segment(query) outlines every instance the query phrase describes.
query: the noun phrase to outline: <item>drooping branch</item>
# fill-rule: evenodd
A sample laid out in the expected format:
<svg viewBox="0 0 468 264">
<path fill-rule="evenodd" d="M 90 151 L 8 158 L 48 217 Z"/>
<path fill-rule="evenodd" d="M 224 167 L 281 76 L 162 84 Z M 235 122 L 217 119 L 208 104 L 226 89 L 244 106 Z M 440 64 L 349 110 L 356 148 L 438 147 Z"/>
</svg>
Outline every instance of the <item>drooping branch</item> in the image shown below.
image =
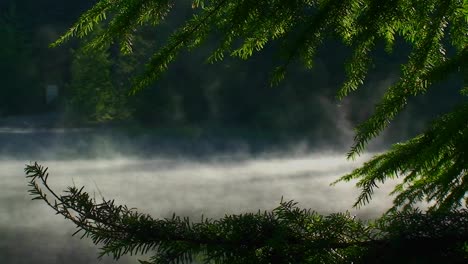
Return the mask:
<svg viewBox="0 0 468 264">
<path fill-rule="evenodd" d="M 398 213 L 375 222 L 365 222 L 354 218 L 348 213 L 341 213 L 324 216 L 312 211 L 299 209 L 296 203 L 282 201 L 279 207 L 270 212 L 249 213 L 238 215 L 228 215 L 218 220 L 203 219 L 198 223 L 190 222 L 188 218 L 181 218 L 174 215 L 171 219 L 155 219 L 148 215 L 104 199 L 99 203 L 81 188 L 69 187 L 62 196 L 58 194 L 48 185 L 47 168 L 36 163 L 26 166 L 25 171 L 29 180 L 30 192 L 34 199 L 43 200 L 57 213 L 72 221 L 78 230 L 75 234 L 81 233 L 81 238 L 88 237 L 96 244 L 101 245 L 101 255 L 111 255 L 117 259 L 126 254 L 144 254 L 150 252 L 154 253 L 150 263 L 172 263 L 177 260 L 187 264 L 200 254 L 204 260 L 226 263 L 314 263 L 318 258 L 328 263 L 357 263 L 364 260 L 373 254 L 389 254 L 397 249 L 401 243 L 411 246 L 422 244 L 430 246 L 442 246 L 441 250 L 450 249 L 451 254 L 447 257 L 458 258 L 468 257 L 462 249 L 462 244 L 468 241 L 468 211 L 451 212 L 444 215 L 436 214 L 424 214 L 420 212 Z M 50 192 L 53 198 L 49 199 L 45 192 Z"/>
</svg>

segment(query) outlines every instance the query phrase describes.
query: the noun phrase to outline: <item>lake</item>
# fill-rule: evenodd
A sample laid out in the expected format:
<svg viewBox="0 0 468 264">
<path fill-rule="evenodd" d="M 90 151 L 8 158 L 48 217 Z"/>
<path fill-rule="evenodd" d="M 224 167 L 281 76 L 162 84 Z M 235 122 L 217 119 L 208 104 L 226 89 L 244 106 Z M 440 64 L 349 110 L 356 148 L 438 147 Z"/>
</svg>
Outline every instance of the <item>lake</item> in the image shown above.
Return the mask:
<svg viewBox="0 0 468 264">
<path fill-rule="evenodd" d="M 348 210 L 362 218 L 376 218 L 391 205 L 391 198 L 387 197 L 392 185 L 383 186 L 376 194 L 371 204 L 359 210 L 350 210 L 358 192 L 351 183 L 343 183 L 330 187 L 331 182 L 356 167 L 372 155 L 364 155 L 353 163 L 345 159 L 346 149 L 342 151 L 309 148 L 300 142 L 286 146 L 255 147 L 238 139 L 225 143 L 219 140 L 200 139 L 180 140 L 173 138 L 153 137 L 149 135 L 135 135 L 118 132 L 111 129 L 30 129 L 0 128 L 0 184 L 1 188 L 0 197 L 0 263 L 97 263 L 97 249 L 88 240 L 70 236 L 75 230 L 72 224 L 56 214 L 41 201 L 31 201 L 27 191 L 27 183 L 23 170 L 26 164 L 36 161 L 49 168 L 51 186 L 56 190 L 61 190 L 69 185 L 85 185 L 88 192 L 103 196 L 157 217 L 171 217 L 173 213 L 190 217 L 196 221 L 203 215 L 209 218 L 217 218 L 227 214 L 270 210 L 278 206 L 281 199 L 297 201 L 302 208 L 311 208 L 324 214 Z M 123 258 L 117 263 L 135 263 L 134 258 Z M 104 258 L 100 263 L 114 263 L 111 258 Z"/>
</svg>

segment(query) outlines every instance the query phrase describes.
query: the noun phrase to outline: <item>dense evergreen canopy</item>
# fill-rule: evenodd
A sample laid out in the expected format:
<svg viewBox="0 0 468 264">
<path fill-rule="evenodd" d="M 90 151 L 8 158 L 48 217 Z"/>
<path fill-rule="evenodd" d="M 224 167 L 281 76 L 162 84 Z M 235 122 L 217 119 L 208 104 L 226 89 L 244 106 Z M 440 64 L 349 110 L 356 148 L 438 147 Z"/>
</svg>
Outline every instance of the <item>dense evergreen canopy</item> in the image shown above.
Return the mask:
<svg viewBox="0 0 468 264">
<path fill-rule="evenodd" d="M 160 254 L 153 259 L 155 263 L 172 263 L 172 261 L 188 259 L 203 251 L 208 260 L 231 263 L 273 263 L 277 260 L 282 263 L 336 263 L 342 261 L 366 262 L 366 257 L 390 244 L 396 239 L 396 244 L 419 243 L 427 237 L 440 237 L 440 241 L 457 241 L 455 246 L 445 245 L 455 262 L 466 261 L 466 232 L 454 219 L 466 219 L 466 213 L 450 219 L 466 202 L 468 187 L 468 104 L 464 102 L 452 111 L 439 118 L 422 134 L 406 142 L 394 145 L 388 152 L 378 155 L 358 169 L 343 177 L 340 181 L 358 180 L 357 186 L 362 190 L 356 205 L 368 203 L 377 184 L 392 178 L 401 178 L 401 183 L 395 189 L 394 212 L 385 218 L 380 226 L 362 224 L 346 215 L 333 215 L 325 218 L 311 212 L 297 210 L 292 204 L 284 203 L 272 213 L 229 216 L 224 219 L 194 224 L 175 218 L 171 220 L 156 220 L 107 201 L 98 204 L 81 190 L 70 188 L 65 196 L 54 195 L 57 202 L 48 201 L 56 211 L 72 221 L 96 242 L 104 243 L 103 253 L 110 253 L 117 257 L 127 253 L 144 252 L 155 248 Z M 356 128 L 355 142 L 348 154 L 350 158 L 362 153 L 368 141 L 377 136 L 400 113 L 410 98 L 424 93 L 434 85 L 454 75 L 464 79 L 464 87 L 459 87 L 461 95 L 468 96 L 468 2 L 461 0 L 403 0 L 397 1 L 357 0 L 296 0 L 253 1 L 249 0 L 193 0 L 193 17 L 174 31 L 163 46 L 159 47 L 149 60 L 145 72 L 135 79 L 132 92 L 136 93 L 158 79 L 183 49 L 192 50 L 213 38 L 220 42 L 207 59 L 210 63 L 221 60 L 226 56 L 248 59 L 268 45 L 275 46 L 277 64 L 271 79 L 273 84 L 280 82 L 293 62 L 300 61 L 308 68 L 312 68 L 318 47 L 329 40 L 338 40 L 353 50 L 352 56 L 344 64 L 347 77 L 337 96 L 340 100 L 362 86 L 373 63 L 373 52 L 381 47 L 390 53 L 396 45 L 406 45 L 411 49 L 406 63 L 402 64 L 399 80 L 388 88 L 370 117 Z M 98 49 L 118 42 L 123 53 L 131 53 L 134 33 L 143 25 L 158 25 L 166 18 L 178 3 L 165 0 L 101 0 L 83 15 L 54 45 L 60 44 L 72 37 L 85 37 L 99 24 L 104 24 L 104 31 L 89 42 L 88 49 Z M 35 165 L 26 168 L 31 180 L 32 194 L 47 201 L 36 180 L 40 179 L 48 189 L 46 174 L 42 167 Z M 429 234 L 417 231 L 424 226 L 440 230 L 440 225 L 456 225 L 455 234 Z M 432 213 L 424 214 L 412 211 L 412 205 L 419 201 L 432 202 Z M 410 219 L 407 226 L 399 225 L 402 213 Z M 432 217 L 444 213 L 446 218 Z M 413 220 L 423 225 L 411 225 Z M 411 230 L 405 234 L 406 226 Z"/>
</svg>

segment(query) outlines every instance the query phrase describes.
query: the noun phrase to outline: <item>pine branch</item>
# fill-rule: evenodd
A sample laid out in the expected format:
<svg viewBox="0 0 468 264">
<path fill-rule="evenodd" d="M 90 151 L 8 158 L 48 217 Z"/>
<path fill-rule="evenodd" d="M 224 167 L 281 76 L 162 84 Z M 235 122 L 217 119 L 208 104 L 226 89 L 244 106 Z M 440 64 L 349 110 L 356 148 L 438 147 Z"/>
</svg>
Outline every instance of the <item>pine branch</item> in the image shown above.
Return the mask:
<svg viewBox="0 0 468 264">
<path fill-rule="evenodd" d="M 324 216 L 312 211 L 299 209 L 296 203 L 282 201 L 279 207 L 270 212 L 249 213 L 238 215 L 228 215 L 218 220 L 205 219 L 197 223 L 190 222 L 189 218 L 181 218 L 174 215 L 171 219 L 154 219 L 148 215 L 139 213 L 134 209 L 115 205 L 113 201 L 103 199 L 103 203 L 97 203 L 81 188 L 69 187 L 64 195 L 57 195 L 47 183 L 48 175 L 46 169 L 35 162 L 24 169 L 30 181 L 32 199 L 44 200 L 54 211 L 75 223 L 78 233 L 83 232 L 81 238 L 90 237 L 95 244 L 102 244 L 100 256 L 111 255 L 116 259 L 126 254 L 145 254 L 151 252 L 155 254 L 148 263 L 189 263 L 200 253 L 207 262 L 213 261 L 221 263 L 313 263 L 319 259 L 341 263 L 363 260 L 369 252 L 389 253 L 400 243 L 408 244 L 443 245 L 447 248 L 456 249 L 468 239 L 468 211 L 453 211 L 445 213 L 423 214 L 419 212 L 399 213 L 390 215 L 376 222 L 365 222 L 354 218 L 348 213 L 335 214 Z M 49 200 L 40 187 L 38 181 L 54 197 L 53 201 Z M 464 256 L 458 253 L 454 256 Z"/>
</svg>

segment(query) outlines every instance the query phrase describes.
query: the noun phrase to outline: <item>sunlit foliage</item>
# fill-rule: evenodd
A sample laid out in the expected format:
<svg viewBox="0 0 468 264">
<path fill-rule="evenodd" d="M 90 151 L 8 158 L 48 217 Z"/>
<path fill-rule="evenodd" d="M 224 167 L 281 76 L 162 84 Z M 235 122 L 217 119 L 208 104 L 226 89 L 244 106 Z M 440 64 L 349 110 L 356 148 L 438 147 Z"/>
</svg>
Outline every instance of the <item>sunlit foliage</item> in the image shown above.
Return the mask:
<svg viewBox="0 0 468 264">
<path fill-rule="evenodd" d="M 468 4 L 462 0 L 444 1 L 440 0 L 420 1 L 413 0 L 399 1 L 354 1 L 316 0 L 291 1 L 287 0 L 261 1 L 193 0 L 194 15 L 180 27 L 167 39 L 167 43 L 156 51 L 148 63 L 146 73 L 135 81 L 134 91 L 141 89 L 159 78 L 161 74 L 183 49 L 191 49 L 200 45 L 211 35 L 221 35 L 219 46 L 207 60 L 214 62 L 227 55 L 247 59 L 273 41 L 279 43 L 278 58 L 281 62 L 275 71 L 272 81 L 276 82 L 282 80 L 288 65 L 295 60 L 303 61 L 306 67 L 312 67 L 317 48 L 327 39 L 338 38 L 355 51 L 345 66 L 347 73 L 347 78 L 337 97 L 342 98 L 358 88 L 364 81 L 372 61 L 371 52 L 376 49 L 379 43 L 384 43 L 387 50 L 391 51 L 397 39 L 402 39 L 411 45 L 411 51 L 406 64 L 402 65 L 400 81 L 390 87 L 376 108 L 374 115 L 358 127 L 355 144 L 349 156 L 360 153 L 364 148 L 366 142 L 383 130 L 395 116 L 406 104 L 408 97 L 424 93 L 432 83 L 446 77 L 450 73 L 460 71 L 460 67 L 466 67 L 468 55 L 467 41 L 468 37 Z M 165 0 L 101 0 L 91 9 L 83 14 L 76 24 L 53 45 L 62 43 L 71 37 L 84 37 L 103 21 L 107 22 L 106 31 L 89 43 L 89 47 L 98 47 L 116 41 L 120 44 L 122 52 L 131 52 L 133 33 L 140 26 L 146 24 L 158 25 L 177 3 Z M 453 55 L 449 56 L 449 48 L 455 51 Z"/>
<path fill-rule="evenodd" d="M 373 158 L 362 167 L 343 177 L 341 181 L 358 180 L 357 185 L 362 191 L 355 206 L 367 204 L 378 184 L 392 178 L 400 178 L 403 182 L 394 189 L 396 196 L 393 210 L 377 224 L 370 224 L 356 221 L 344 213 L 325 217 L 312 212 L 298 210 L 292 203 L 284 203 L 271 213 L 231 216 L 215 221 L 203 221 L 197 225 L 178 218 L 158 221 L 107 201 L 97 205 L 82 189 L 70 188 L 65 196 L 55 196 L 57 205 L 46 199 L 35 181 L 39 178 L 49 191 L 43 169 L 38 165 L 26 167 L 31 179 L 32 193 L 36 198 L 46 200 L 58 213 L 75 222 L 84 235 L 104 244 L 103 254 L 112 253 L 116 258 L 126 253 L 143 252 L 153 249 L 160 253 L 151 261 L 157 264 L 189 259 L 199 252 L 203 252 L 208 261 L 229 263 L 315 263 L 366 262 L 366 256 L 392 256 L 393 246 L 414 243 L 426 247 L 423 256 L 431 256 L 431 260 L 454 253 L 457 257 L 452 262 L 466 262 L 466 212 L 457 213 L 451 210 L 462 207 L 468 188 L 467 160 L 468 106 L 465 101 L 451 112 L 439 118 L 421 135 L 392 147 L 389 151 Z M 435 84 L 455 75 L 468 83 L 468 2 L 460 0 L 393 0 L 387 1 L 367 0 L 279 0 L 263 1 L 241 0 L 193 0 L 193 16 L 171 34 L 163 46 L 159 47 L 148 61 L 145 72 L 135 78 L 132 91 L 136 93 L 158 79 L 182 50 L 192 50 L 213 37 L 219 41 L 218 46 L 207 59 L 211 63 L 229 56 L 247 60 L 270 44 L 276 48 L 276 65 L 271 81 L 275 85 L 285 77 L 289 66 L 299 60 L 307 68 L 312 68 L 318 48 L 329 40 L 339 40 L 354 52 L 344 64 L 347 76 L 336 96 L 341 100 L 363 84 L 373 63 L 373 52 L 380 47 L 391 53 L 399 42 L 410 48 L 407 61 L 401 65 L 400 79 L 387 88 L 371 116 L 356 128 L 355 142 L 347 156 L 352 158 L 363 152 L 368 141 L 380 134 L 406 105 L 410 98 L 424 93 Z M 163 0 L 101 0 L 83 15 L 54 45 L 60 44 L 72 37 L 84 38 L 100 24 L 104 24 L 104 31 L 89 42 L 87 47 L 92 50 L 117 42 L 124 53 L 131 53 L 133 36 L 140 26 L 148 24 L 158 26 L 178 2 Z M 432 202 L 431 211 L 425 214 L 412 211 L 414 203 L 425 200 Z M 468 96 L 468 87 L 459 87 L 461 95 Z M 407 252 L 400 248 L 394 252 Z"/>
<path fill-rule="evenodd" d="M 422 200 L 432 204 L 430 210 L 441 210 L 445 211 L 463 206 L 464 198 L 467 205 L 468 199 L 466 195 L 468 188 L 468 104 L 464 104 L 450 113 L 445 115 L 436 121 L 427 132 L 403 143 L 395 144 L 389 151 L 374 158 L 349 174 L 342 177 L 340 181 L 348 181 L 352 179 L 358 179 L 357 186 L 363 190 L 354 206 L 360 206 L 370 201 L 374 188 L 387 179 L 400 177 L 404 180 L 395 187 L 393 194 L 397 194 L 392 210 L 403 209 L 411 209 L 414 204 Z"/>
<path fill-rule="evenodd" d="M 277 66 L 273 73 L 272 84 L 283 80 L 289 64 L 295 61 L 302 61 L 307 68 L 313 67 L 317 48 L 329 39 L 337 39 L 354 50 L 352 55 L 344 65 L 347 77 L 337 95 L 340 100 L 362 85 L 373 62 L 372 52 L 382 46 L 390 53 L 398 41 L 406 43 L 410 48 L 408 59 L 401 67 L 400 79 L 388 88 L 370 117 L 356 127 L 355 142 L 347 156 L 353 158 L 364 150 L 368 141 L 380 134 L 405 106 L 411 97 L 425 93 L 432 85 L 445 79 L 454 74 L 461 76 L 468 67 L 468 2 L 460 0 L 430 0 L 426 1 L 410 0 L 400 1 L 342 0 L 282 0 L 262 1 L 196 0 L 192 2 L 193 16 L 173 32 L 162 47 L 158 49 L 148 61 L 146 71 L 135 79 L 133 93 L 138 91 L 158 79 L 182 50 L 198 47 L 212 35 L 218 36 L 219 44 L 207 59 L 210 63 L 221 60 L 226 56 L 248 59 L 271 42 L 277 43 Z M 459 205 L 466 192 L 466 176 L 467 162 L 453 160 L 461 148 L 446 149 L 442 154 L 429 140 L 422 144 L 430 144 L 424 156 L 417 155 L 418 169 L 407 158 L 407 149 L 418 149 L 421 145 L 421 139 L 427 140 L 440 129 L 440 125 L 431 128 L 427 133 L 396 147 L 386 155 L 377 157 L 363 168 L 341 179 L 343 180 L 362 179 L 358 185 L 363 191 L 356 205 L 367 203 L 376 184 L 390 178 L 406 175 L 411 171 L 410 176 L 405 178 L 405 184 L 397 187 L 394 192 L 402 194 L 396 200 L 397 206 L 424 199 L 435 201 L 438 207 L 449 208 Z M 72 37 L 84 37 L 103 21 L 106 25 L 104 32 L 89 42 L 88 47 L 94 48 L 118 41 L 122 52 L 131 52 L 133 33 L 144 24 L 158 25 L 168 14 L 177 3 L 165 0 L 101 0 L 81 17 L 54 45 L 60 44 Z M 466 135 L 467 121 L 464 117 L 466 106 L 461 106 L 461 114 L 450 114 L 459 125 L 444 130 L 440 142 L 449 141 L 444 135 Z M 450 172 L 432 173 L 431 169 L 442 169 L 437 162 L 441 161 Z M 419 179 L 436 183 L 436 187 L 418 188 L 422 183 Z M 418 191 L 407 190 L 406 185 L 414 186 Z M 459 91 L 466 96 L 468 87 Z M 461 136 L 460 142 L 466 142 L 466 137 Z M 448 200 L 442 197 L 449 196 Z"/>
</svg>

